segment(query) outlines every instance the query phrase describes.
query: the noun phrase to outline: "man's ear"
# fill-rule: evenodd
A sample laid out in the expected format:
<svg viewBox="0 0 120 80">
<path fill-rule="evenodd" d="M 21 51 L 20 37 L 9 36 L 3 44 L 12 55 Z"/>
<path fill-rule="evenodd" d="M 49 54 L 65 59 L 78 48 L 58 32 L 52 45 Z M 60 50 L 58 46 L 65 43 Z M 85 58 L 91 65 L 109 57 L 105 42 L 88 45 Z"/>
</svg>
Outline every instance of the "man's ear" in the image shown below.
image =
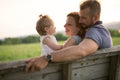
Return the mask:
<svg viewBox="0 0 120 80">
<path fill-rule="evenodd" d="M 93 18 L 94 23 L 99 20 L 99 16 L 97 15 L 96 14 Z"/>
</svg>

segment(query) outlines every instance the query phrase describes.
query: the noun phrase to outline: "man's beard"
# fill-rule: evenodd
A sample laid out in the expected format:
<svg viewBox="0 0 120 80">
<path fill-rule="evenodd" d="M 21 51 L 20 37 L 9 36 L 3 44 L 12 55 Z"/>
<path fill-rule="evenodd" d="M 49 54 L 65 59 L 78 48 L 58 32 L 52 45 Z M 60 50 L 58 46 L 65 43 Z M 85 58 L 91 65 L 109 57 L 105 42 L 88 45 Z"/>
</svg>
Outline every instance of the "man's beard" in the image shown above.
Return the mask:
<svg viewBox="0 0 120 80">
<path fill-rule="evenodd" d="M 93 25 L 95 24 L 92 22 L 90 23 L 92 24 L 86 25 L 82 23 L 80 23 L 81 27 L 86 30 L 87 29 L 89 28 Z M 83 27 L 83 25 L 84 25 L 84 26 Z"/>
<path fill-rule="evenodd" d="M 80 24 L 82 28 L 86 30 L 87 29 L 91 27 L 91 25 L 82 26 L 85 24 L 80 23 L 82 24 Z"/>
</svg>

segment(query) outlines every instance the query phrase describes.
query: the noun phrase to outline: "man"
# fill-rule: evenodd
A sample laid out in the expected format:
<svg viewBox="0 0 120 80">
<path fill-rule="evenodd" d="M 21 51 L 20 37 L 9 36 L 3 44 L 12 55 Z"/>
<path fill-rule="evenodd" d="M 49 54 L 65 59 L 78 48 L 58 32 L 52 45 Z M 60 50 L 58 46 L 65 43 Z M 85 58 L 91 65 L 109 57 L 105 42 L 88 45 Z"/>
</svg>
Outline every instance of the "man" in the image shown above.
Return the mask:
<svg viewBox="0 0 120 80">
<path fill-rule="evenodd" d="M 65 48 L 61 50 L 56 51 L 51 53 L 51 55 L 44 56 L 32 59 L 27 62 L 26 67 L 26 71 L 31 71 L 40 70 L 46 67 L 50 61 L 55 62 L 62 62 L 76 60 L 80 59 L 84 57 L 93 53 L 99 49 L 108 48 L 112 46 L 112 42 L 111 37 L 108 31 L 102 26 L 102 22 L 100 20 L 99 22 L 101 9 L 99 2 L 98 2 L 95 0 L 88 0 L 84 2 L 80 5 L 80 19 L 79 21 L 83 28 L 85 28 L 87 32 L 86 33 L 84 40 L 78 45 Z"/>
</svg>

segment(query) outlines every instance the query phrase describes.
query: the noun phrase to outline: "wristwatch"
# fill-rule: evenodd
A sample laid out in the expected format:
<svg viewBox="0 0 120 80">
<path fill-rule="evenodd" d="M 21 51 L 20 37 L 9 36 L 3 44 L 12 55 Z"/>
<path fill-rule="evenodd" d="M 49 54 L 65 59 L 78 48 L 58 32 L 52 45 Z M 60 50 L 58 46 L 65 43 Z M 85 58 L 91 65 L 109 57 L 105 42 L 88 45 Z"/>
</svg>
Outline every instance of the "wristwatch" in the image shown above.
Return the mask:
<svg viewBox="0 0 120 80">
<path fill-rule="evenodd" d="M 52 57 L 49 53 L 46 57 L 45 55 L 45 59 L 49 62 L 53 61 L 52 60 Z"/>
</svg>

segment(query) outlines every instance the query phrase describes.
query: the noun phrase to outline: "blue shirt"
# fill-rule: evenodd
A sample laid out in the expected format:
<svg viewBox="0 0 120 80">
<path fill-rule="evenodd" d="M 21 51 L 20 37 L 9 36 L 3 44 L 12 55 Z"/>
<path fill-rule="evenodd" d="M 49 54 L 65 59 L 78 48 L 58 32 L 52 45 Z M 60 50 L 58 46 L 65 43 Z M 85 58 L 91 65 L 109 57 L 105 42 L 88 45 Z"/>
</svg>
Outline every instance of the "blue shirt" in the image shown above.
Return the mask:
<svg viewBox="0 0 120 80">
<path fill-rule="evenodd" d="M 77 45 L 82 41 L 82 38 L 80 36 L 77 35 L 73 36 L 73 37 Z"/>
<path fill-rule="evenodd" d="M 97 43 L 98 47 L 98 49 L 109 48 L 112 46 L 112 40 L 111 36 L 109 32 L 105 27 L 101 25 L 103 23 L 99 21 L 97 23 L 91 26 L 88 30 L 88 32 L 86 32 L 85 38 L 87 38 L 91 39 Z"/>
</svg>

